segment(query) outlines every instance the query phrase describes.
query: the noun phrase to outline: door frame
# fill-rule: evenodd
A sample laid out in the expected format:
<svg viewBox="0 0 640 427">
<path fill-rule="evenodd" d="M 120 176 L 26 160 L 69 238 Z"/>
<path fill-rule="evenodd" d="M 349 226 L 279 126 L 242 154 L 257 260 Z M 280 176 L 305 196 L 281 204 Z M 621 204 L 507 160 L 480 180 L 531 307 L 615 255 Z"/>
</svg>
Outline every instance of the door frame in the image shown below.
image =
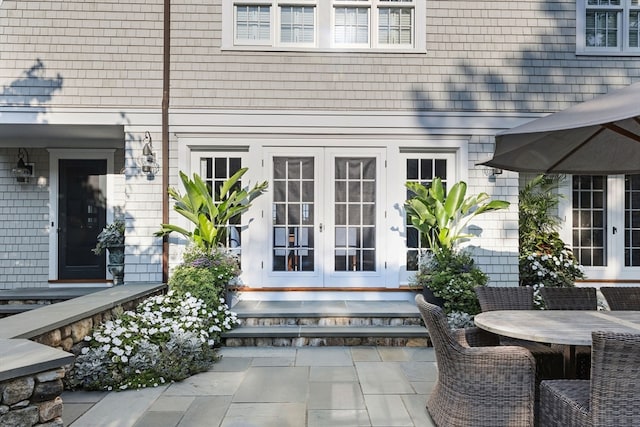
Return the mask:
<svg viewBox="0 0 640 427">
<path fill-rule="evenodd" d="M 93 149 L 89 150 L 67 149 L 46 149 L 49 153 L 49 220 L 48 224 L 49 240 L 49 280 L 58 280 L 58 233 L 56 232 L 58 225 L 59 170 L 59 160 L 64 159 L 79 159 L 106 160 L 107 164 L 106 189 L 106 198 L 107 202 L 106 211 L 106 218 L 107 224 L 113 222 L 113 216 L 114 206 L 112 202 L 114 199 L 114 183 L 112 178 L 114 165 L 114 157 L 115 149 Z M 111 274 L 107 271 L 105 280 L 111 278 Z"/>
<path fill-rule="evenodd" d="M 272 161 L 274 157 L 314 157 L 315 182 L 326 184 L 314 186 L 316 208 L 314 225 L 315 235 L 315 270 L 311 272 L 287 272 L 271 271 L 273 260 L 273 252 L 272 243 L 273 227 L 270 220 L 264 222 L 267 230 L 265 240 L 262 281 L 262 286 L 283 286 L 282 281 L 287 281 L 284 286 L 302 287 L 343 288 L 355 287 L 362 288 L 364 282 L 373 287 L 387 286 L 387 272 L 386 233 L 388 229 L 387 212 L 387 171 L 386 166 L 387 148 L 378 146 L 368 147 L 357 146 L 337 147 L 333 145 L 326 145 L 310 147 L 288 145 L 265 147 L 263 154 L 265 175 L 271 185 L 273 176 Z M 333 270 L 333 254 L 335 243 L 335 234 L 332 235 L 335 225 L 333 206 L 335 188 L 334 183 L 336 157 L 376 158 L 376 228 L 376 271 L 358 271 L 355 278 L 351 271 L 337 272 Z M 268 206 L 265 211 L 269 218 L 273 201 L 272 193 L 268 193 Z M 325 232 L 319 229 L 322 222 Z"/>
</svg>

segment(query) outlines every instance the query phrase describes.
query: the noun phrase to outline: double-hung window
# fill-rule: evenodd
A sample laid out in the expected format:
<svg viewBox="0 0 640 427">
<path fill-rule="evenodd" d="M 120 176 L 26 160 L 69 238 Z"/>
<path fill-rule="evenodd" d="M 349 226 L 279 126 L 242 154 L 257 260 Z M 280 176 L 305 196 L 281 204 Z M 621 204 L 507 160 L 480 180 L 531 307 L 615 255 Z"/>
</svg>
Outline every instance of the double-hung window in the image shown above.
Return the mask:
<svg viewBox="0 0 640 427">
<path fill-rule="evenodd" d="M 233 25 L 232 31 L 223 31 L 223 46 L 227 48 L 244 48 L 297 50 L 330 49 L 425 50 L 425 0 L 228 0 L 224 0 L 226 15 L 234 19 L 223 19 L 224 25 Z"/>
<path fill-rule="evenodd" d="M 625 54 L 636 55 L 640 54 L 640 0 L 579 0 L 577 12 L 577 52 L 585 54 Z"/>
</svg>

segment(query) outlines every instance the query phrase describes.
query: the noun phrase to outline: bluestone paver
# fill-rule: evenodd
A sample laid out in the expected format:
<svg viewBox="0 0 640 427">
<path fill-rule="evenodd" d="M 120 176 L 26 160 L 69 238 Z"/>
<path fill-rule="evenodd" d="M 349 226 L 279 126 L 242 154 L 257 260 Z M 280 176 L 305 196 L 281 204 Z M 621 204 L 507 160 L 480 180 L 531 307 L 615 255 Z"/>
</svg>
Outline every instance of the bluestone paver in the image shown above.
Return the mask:
<svg viewBox="0 0 640 427">
<path fill-rule="evenodd" d="M 222 359 L 208 371 L 189 377 L 183 381 L 155 388 L 117 392 L 65 392 L 63 396 L 65 425 L 72 427 L 103 426 L 118 427 L 299 427 L 382 426 L 386 427 L 405 426 L 434 427 L 425 408 L 427 397 L 435 383 L 437 372 L 433 348 L 401 348 L 394 350 L 381 347 L 367 346 L 363 347 L 316 347 L 302 348 L 254 347 L 220 348 Z"/>
<path fill-rule="evenodd" d="M 364 394 L 413 394 L 414 390 L 400 368 L 396 363 L 382 362 L 356 362 L 356 367 L 361 386 Z"/>
<path fill-rule="evenodd" d="M 364 395 L 372 426 L 389 427 L 403 427 L 407 426 L 412 427 L 414 424 L 400 396 L 398 395 Z"/>
</svg>

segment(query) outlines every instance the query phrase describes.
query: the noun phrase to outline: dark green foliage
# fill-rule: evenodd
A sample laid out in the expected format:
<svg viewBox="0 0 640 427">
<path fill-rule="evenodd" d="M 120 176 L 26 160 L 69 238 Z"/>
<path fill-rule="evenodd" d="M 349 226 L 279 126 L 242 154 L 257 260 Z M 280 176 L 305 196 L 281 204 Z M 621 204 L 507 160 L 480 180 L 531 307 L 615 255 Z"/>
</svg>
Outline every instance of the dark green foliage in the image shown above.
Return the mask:
<svg viewBox="0 0 640 427">
<path fill-rule="evenodd" d="M 227 250 L 220 248 L 210 253 L 205 253 L 198 247 L 193 247 L 184 254 L 183 263 L 175 268 L 169 281 L 169 287 L 179 294 L 184 295 L 188 293 L 197 298 L 201 299 L 209 306 L 216 307 L 220 298 L 225 296 L 226 286 L 234 281 L 240 273 L 237 258 Z"/>
<path fill-rule="evenodd" d="M 443 250 L 437 258 L 429 253 L 425 253 L 420 260 L 419 269 L 415 276 L 414 283 L 428 286 L 436 296 L 444 299 L 444 309 L 446 313 L 460 312 L 474 315 L 480 312 L 479 303 L 474 289 L 478 286 L 485 286 L 488 280 L 487 275 L 476 265 L 474 260 L 467 252 L 461 251 L 457 252 L 449 250 Z"/>
<path fill-rule="evenodd" d="M 554 213 L 558 206 L 560 196 L 557 190 L 564 178 L 557 175 L 538 175 L 526 184 L 519 194 L 519 234 L 520 246 L 519 263 L 520 285 L 526 285 L 533 286 L 536 291 L 541 286 L 569 287 L 574 285 L 575 280 L 585 278 L 584 272 L 571 250 L 560 237 L 558 230 L 562 221 Z"/>
</svg>

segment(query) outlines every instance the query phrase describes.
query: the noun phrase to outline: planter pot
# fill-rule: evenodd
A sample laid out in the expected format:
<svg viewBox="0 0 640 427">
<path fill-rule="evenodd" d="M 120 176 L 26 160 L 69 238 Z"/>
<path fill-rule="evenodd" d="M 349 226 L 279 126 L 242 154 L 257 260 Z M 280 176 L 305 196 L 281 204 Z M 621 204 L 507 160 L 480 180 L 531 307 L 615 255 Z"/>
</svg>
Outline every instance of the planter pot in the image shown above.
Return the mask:
<svg viewBox="0 0 640 427">
<path fill-rule="evenodd" d="M 117 265 L 124 264 L 124 257 L 125 259 L 124 251 L 125 245 L 118 245 L 116 246 L 110 246 L 106 249 L 108 249 L 108 264 L 115 264 Z"/>
<path fill-rule="evenodd" d="M 108 268 L 111 273 L 113 277 L 113 285 L 116 286 L 124 284 L 124 268 L 125 268 L 124 264 L 110 264 L 109 263 Z"/>
<path fill-rule="evenodd" d="M 444 307 L 444 299 L 439 297 L 435 296 L 431 289 L 430 289 L 426 286 L 424 286 L 422 291 L 424 299 L 428 302 L 432 304 L 437 305 L 441 307 Z"/>
<path fill-rule="evenodd" d="M 109 246 L 108 249 L 108 269 L 111 273 L 113 277 L 113 282 L 114 286 L 121 285 L 124 283 L 124 261 L 125 257 L 124 252 L 125 245 Z"/>
</svg>

